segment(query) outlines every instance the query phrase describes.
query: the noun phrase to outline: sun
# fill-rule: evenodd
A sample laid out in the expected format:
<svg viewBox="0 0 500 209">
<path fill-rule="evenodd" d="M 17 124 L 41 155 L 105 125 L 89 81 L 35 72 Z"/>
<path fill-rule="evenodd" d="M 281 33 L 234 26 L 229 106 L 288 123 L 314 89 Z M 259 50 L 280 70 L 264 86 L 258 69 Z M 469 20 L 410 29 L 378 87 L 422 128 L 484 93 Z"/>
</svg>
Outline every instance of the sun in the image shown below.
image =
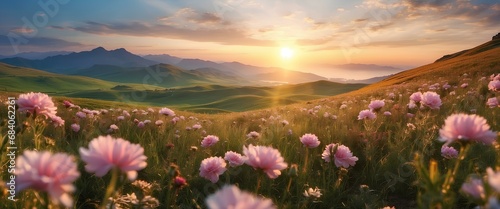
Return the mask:
<svg viewBox="0 0 500 209">
<path fill-rule="evenodd" d="M 285 60 L 290 60 L 294 55 L 294 50 L 288 47 L 282 47 L 280 51 L 281 58 Z"/>
</svg>

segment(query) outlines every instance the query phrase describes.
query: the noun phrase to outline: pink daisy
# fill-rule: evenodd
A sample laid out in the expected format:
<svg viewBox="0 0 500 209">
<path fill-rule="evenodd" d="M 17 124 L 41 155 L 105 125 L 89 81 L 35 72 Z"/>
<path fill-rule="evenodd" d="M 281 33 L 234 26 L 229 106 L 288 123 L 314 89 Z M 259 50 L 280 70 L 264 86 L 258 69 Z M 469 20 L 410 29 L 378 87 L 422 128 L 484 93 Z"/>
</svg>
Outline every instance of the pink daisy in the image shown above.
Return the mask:
<svg viewBox="0 0 500 209">
<path fill-rule="evenodd" d="M 358 116 L 358 120 L 371 119 L 375 119 L 376 117 L 375 113 L 371 112 L 373 111 L 367 110 L 363 110 L 361 111 L 360 111 Z"/>
<path fill-rule="evenodd" d="M 213 183 L 216 183 L 219 179 L 219 175 L 222 175 L 227 169 L 226 170 L 226 165 L 227 165 L 224 159 L 220 157 L 209 157 L 211 158 L 207 158 L 202 161 L 199 169 L 200 173 L 200 176 L 209 180 Z"/>
<path fill-rule="evenodd" d="M 440 95 L 434 92 L 427 91 L 429 92 L 425 92 L 422 96 L 421 104 L 432 109 L 439 109 L 442 103 L 441 102 Z"/>
<path fill-rule="evenodd" d="M 485 197 L 485 193 L 483 183 L 481 179 L 474 178 L 470 178 L 469 181 L 462 184 L 461 189 L 464 193 L 474 198 L 475 199 L 484 199 Z"/>
<path fill-rule="evenodd" d="M 384 100 L 375 100 L 371 101 L 369 105 L 368 104 L 368 108 L 372 111 L 375 112 L 379 111 L 383 106 L 384 108 L 385 103 Z"/>
<path fill-rule="evenodd" d="M 247 147 L 243 145 L 243 152 L 247 159 L 245 163 L 251 166 L 255 169 L 261 169 L 267 174 L 269 178 L 274 179 L 281 175 L 281 170 L 287 168 L 287 163 L 285 163 L 283 158 L 278 150 L 271 147 L 259 146 L 254 146 L 251 144 Z"/>
<path fill-rule="evenodd" d="M 414 102 L 415 103 L 419 103 L 422 99 L 423 96 L 421 92 L 417 92 L 413 93 L 410 97 L 410 100 Z"/>
<path fill-rule="evenodd" d="M 350 166 L 354 166 L 356 161 L 359 159 L 353 155 L 349 148 L 343 145 L 333 143 L 328 145 L 327 145 L 323 153 L 322 154 L 322 159 L 324 159 L 326 163 L 327 162 L 331 162 L 332 158 L 332 154 L 333 155 L 333 159 L 336 166 L 338 167 L 342 167 L 347 168 Z"/>
<path fill-rule="evenodd" d="M 318 146 L 319 146 L 320 142 L 317 136 L 313 134 L 307 133 L 308 134 L 304 134 L 301 138 L 300 136 L 300 140 L 304 146 L 310 148 L 314 148 Z"/>
<path fill-rule="evenodd" d="M 246 135 L 248 139 L 249 138 L 250 140 L 250 138 L 254 139 L 258 139 L 260 136 L 260 134 L 259 133 L 255 131 L 252 131 Z"/>
<path fill-rule="evenodd" d="M 490 108 L 494 108 L 498 106 L 499 106 L 499 102 L 497 98 L 495 97 L 491 98 L 489 98 L 486 103 L 486 105 Z"/>
<path fill-rule="evenodd" d="M 224 187 L 215 193 L 208 196 L 205 201 L 209 209 L 230 209 L 228 208 L 237 209 L 274 209 L 276 208 L 271 200 L 262 198 L 247 192 L 239 190 L 237 186 L 232 185 L 225 185 Z"/>
<path fill-rule="evenodd" d="M 445 158 L 450 159 L 457 158 L 458 156 L 458 152 L 454 147 L 444 146 L 441 149 L 441 155 Z"/>
<path fill-rule="evenodd" d="M 246 159 L 247 158 L 238 153 L 231 151 L 229 151 L 225 153 L 225 155 L 224 159 L 228 161 L 230 166 L 233 167 L 239 166 L 245 163 Z"/>
<path fill-rule="evenodd" d="M 98 138 L 94 138 L 89 144 L 89 149 L 81 148 L 79 150 L 82 159 L 86 164 L 84 169 L 88 172 L 93 173 L 97 176 L 102 177 L 110 170 L 113 168 L 119 168 L 122 172 L 127 174 L 128 179 L 132 181 L 135 180 L 138 174 L 137 171 L 144 169 L 147 165 L 146 161 L 147 157 L 143 154 L 145 150 L 138 144 L 133 144 L 121 138 L 114 138 L 108 135 L 109 136 L 99 136 Z"/>
<path fill-rule="evenodd" d="M 500 91 L 500 80 L 493 80 L 489 82 L 488 87 L 489 90 L 493 91 L 497 92 L 495 91 Z"/>
<path fill-rule="evenodd" d="M 80 125 L 75 123 L 71 125 L 71 129 L 75 132 L 79 132 L 80 128 Z"/>
<path fill-rule="evenodd" d="M 68 208 L 73 206 L 73 200 L 71 194 L 76 189 L 73 184 L 73 183 L 80 175 L 73 157 L 63 153 L 59 153 L 53 154 L 46 151 L 42 152 L 30 151 L 26 150 L 16 161 L 16 168 L 15 172 L 16 178 L 16 191 L 21 191 L 25 189 L 30 188 L 41 191 L 47 192 L 51 198 L 51 200 L 57 204 L 61 203 Z"/>
<path fill-rule="evenodd" d="M 461 113 L 459 114 L 454 114 L 448 117 L 445 121 L 445 123 L 439 132 L 440 136 L 439 141 L 446 141 L 446 146 L 451 143 L 458 140 L 463 141 L 471 141 L 480 142 L 484 144 L 491 145 L 495 141 L 497 137 L 497 133 L 490 130 L 489 131 L 490 127 L 487 123 L 486 119 L 480 116 L 474 114 L 470 115 Z"/>
<path fill-rule="evenodd" d="M 175 116 L 175 112 L 172 110 L 168 108 L 163 108 L 159 110 L 159 114 L 161 114 L 167 116 Z"/>
<path fill-rule="evenodd" d="M 64 126 L 65 122 L 62 118 L 56 115 L 50 115 L 49 118 L 50 118 L 52 122 L 55 127 L 59 127 Z"/>
<path fill-rule="evenodd" d="M 23 94 L 19 95 L 19 97 L 16 103 L 17 104 L 19 108 L 17 109 L 21 112 L 28 112 L 32 114 L 40 115 L 44 115 L 46 118 L 57 113 L 57 108 L 54 104 L 51 98 L 46 94 L 40 93 L 36 93 L 30 92 L 32 93 Z"/>
<path fill-rule="evenodd" d="M 217 136 L 213 135 L 209 135 L 205 137 L 204 138 L 201 143 L 201 146 L 204 147 L 208 147 L 212 146 L 218 142 L 219 140 L 219 138 Z"/>
</svg>

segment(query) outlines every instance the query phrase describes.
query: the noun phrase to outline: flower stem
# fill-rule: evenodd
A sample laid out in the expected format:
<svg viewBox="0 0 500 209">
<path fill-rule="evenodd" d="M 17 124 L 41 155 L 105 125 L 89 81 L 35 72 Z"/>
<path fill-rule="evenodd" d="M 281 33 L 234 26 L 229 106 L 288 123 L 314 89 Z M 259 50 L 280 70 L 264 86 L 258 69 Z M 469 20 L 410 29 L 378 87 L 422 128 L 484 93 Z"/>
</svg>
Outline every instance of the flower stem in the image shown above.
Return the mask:
<svg viewBox="0 0 500 209">
<path fill-rule="evenodd" d="M 463 160 L 465 158 L 466 154 L 469 149 L 469 144 L 463 144 L 460 146 L 459 157 L 456 159 L 455 164 L 453 170 L 448 170 L 447 175 L 444 182 L 442 186 L 442 194 L 446 195 L 450 190 L 455 180 L 455 177 L 458 171 L 460 164 Z"/>
<path fill-rule="evenodd" d="M 303 169 L 303 170 L 304 175 L 307 171 L 308 159 L 308 154 L 309 150 L 306 146 L 305 150 L 306 148 L 305 159 Z"/>
<path fill-rule="evenodd" d="M 105 196 L 100 207 L 100 209 L 105 209 L 107 204 L 108 204 L 109 198 L 113 197 L 115 192 L 116 186 L 118 181 L 119 171 L 116 167 L 111 170 L 112 174 L 111 179 L 106 191 Z"/>
</svg>

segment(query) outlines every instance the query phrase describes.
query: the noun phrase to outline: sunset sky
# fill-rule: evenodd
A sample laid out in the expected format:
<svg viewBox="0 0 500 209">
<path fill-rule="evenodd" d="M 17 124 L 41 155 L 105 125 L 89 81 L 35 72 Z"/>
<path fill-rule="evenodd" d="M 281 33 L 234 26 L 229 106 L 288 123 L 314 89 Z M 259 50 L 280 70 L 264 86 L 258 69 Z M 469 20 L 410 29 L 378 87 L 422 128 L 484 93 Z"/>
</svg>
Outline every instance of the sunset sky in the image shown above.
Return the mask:
<svg viewBox="0 0 500 209">
<path fill-rule="evenodd" d="M 260 66 L 273 66 L 294 69 L 319 68 L 348 63 L 359 63 L 385 65 L 400 67 L 418 66 L 432 62 L 443 55 L 470 48 L 490 40 L 500 29 L 500 5 L 497 0 L 323 0 L 306 1 L 300 0 L 185 0 L 181 1 L 161 0 L 134 1 L 130 0 L 88 0 L 84 1 L 68 0 L 50 0 L 28 1 L 6 0 L 0 2 L 0 55 L 10 55 L 16 52 L 37 51 L 82 51 L 102 46 L 108 49 L 124 48 L 136 54 L 167 54 L 187 58 L 197 58 L 216 61 L 235 61 Z M 17 42 L 13 48 L 11 41 Z M 45 9 L 44 2 L 50 5 Z"/>
</svg>

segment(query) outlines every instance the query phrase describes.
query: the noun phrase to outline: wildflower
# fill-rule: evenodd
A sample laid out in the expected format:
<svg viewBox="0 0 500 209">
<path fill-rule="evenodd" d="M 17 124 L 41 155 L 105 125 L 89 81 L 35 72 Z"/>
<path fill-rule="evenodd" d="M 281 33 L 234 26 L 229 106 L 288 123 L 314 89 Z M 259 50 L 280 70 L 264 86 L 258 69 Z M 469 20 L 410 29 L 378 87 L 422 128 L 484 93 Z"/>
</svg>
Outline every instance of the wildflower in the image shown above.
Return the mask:
<svg viewBox="0 0 500 209">
<path fill-rule="evenodd" d="M 410 100 L 414 102 L 415 103 L 419 103 L 422 99 L 423 96 L 421 92 L 416 92 L 411 95 L 410 96 Z"/>
<path fill-rule="evenodd" d="M 80 128 L 80 125 L 75 123 L 71 125 L 71 129 L 75 132 L 79 132 Z"/>
<path fill-rule="evenodd" d="M 249 138 L 250 140 L 250 138 L 254 139 L 258 139 L 260 136 L 260 134 L 259 133 L 255 131 L 252 131 L 246 135 L 248 139 Z"/>
<path fill-rule="evenodd" d="M 368 104 L 368 108 L 370 109 L 370 111 L 374 112 L 378 112 L 385 104 L 384 100 L 374 100 L 372 101 L 371 101 L 369 105 Z"/>
<path fill-rule="evenodd" d="M 360 111 L 358 116 L 358 120 L 371 119 L 375 119 L 376 117 L 375 113 L 371 112 L 373 111 L 367 110 L 363 110 L 361 111 Z"/>
<path fill-rule="evenodd" d="M 449 159 L 457 158 L 458 156 L 458 151 L 453 147 L 446 146 L 442 146 L 441 150 L 441 154 L 444 158 Z"/>
<path fill-rule="evenodd" d="M 52 122 L 55 127 L 59 127 L 64 126 L 65 121 L 60 117 L 56 115 L 50 115 L 49 118 L 50 118 Z"/>
<path fill-rule="evenodd" d="M 300 136 L 300 140 L 304 146 L 310 148 L 314 148 L 318 146 L 319 146 L 320 142 L 317 136 L 313 134 L 307 133 L 308 134 L 304 134 L 301 138 Z"/>
<path fill-rule="evenodd" d="M 167 116 L 175 116 L 175 112 L 172 110 L 168 108 L 163 108 L 159 110 L 159 114 L 161 114 Z"/>
<path fill-rule="evenodd" d="M 23 94 L 19 95 L 19 97 L 16 103 L 18 106 L 18 110 L 21 112 L 25 112 L 25 111 L 35 115 L 44 115 L 46 118 L 57 113 L 57 108 L 54 104 L 51 98 L 46 94 L 40 93 L 36 93 L 30 92 L 32 93 Z"/>
<path fill-rule="evenodd" d="M 196 124 L 192 126 L 192 129 L 197 130 L 202 128 L 203 127 L 199 124 Z"/>
<path fill-rule="evenodd" d="M 411 123 L 407 123 L 407 127 L 412 130 L 415 130 L 416 128 L 416 126 L 415 125 Z"/>
<path fill-rule="evenodd" d="M 415 115 L 411 113 L 407 113 L 406 116 L 408 118 L 413 118 Z"/>
<path fill-rule="evenodd" d="M 477 178 L 472 178 L 467 182 L 462 184 L 461 190 L 466 194 L 474 198 L 475 199 L 484 199 L 485 195 L 485 193 L 482 180 Z"/>
<path fill-rule="evenodd" d="M 217 136 L 213 135 L 209 135 L 205 137 L 204 138 L 201 143 L 201 146 L 204 147 L 208 147 L 212 146 L 218 142 L 219 140 L 219 138 Z"/>
<path fill-rule="evenodd" d="M 491 98 L 489 98 L 486 103 L 486 105 L 490 108 L 496 108 L 494 107 L 500 106 L 498 99 L 495 97 Z"/>
<path fill-rule="evenodd" d="M 18 157 L 16 161 L 16 167 L 15 171 L 16 179 L 16 191 L 21 191 L 30 188 L 48 193 L 52 201 L 57 204 L 61 203 L 68 208 L 73 206 L 73 200 L 71 194 L 76 189 L 72 183 L 80 176 L 74 158 L 64 153 L 59 153 L 53 154 L 47 151 L 41 152 L 25 150 L 23 155 Z"/>
<path fill-rule="evenodd" d="M 125 119 L 125 116 L 118 116 L 117 119 L 119 121 L 121 121 Z"/>
<path fill-rule="evenodd" d="M 95 173 L 96 176 L 101 177 L 105 175 L 110 170 L 113 168 L 117 168 L 127 174 L 128 179 L 132 181 L 136 179 L 138 170 L 144 169 L 147 165 L 146 161 L 147 157 L 143 154 L 145 150 L 138 144 L 133 144 L 121 138 L 114 138 L 108 135 L 109 136 L 99 136 L 98 138 L 94 138 L 89 144 L 89 150 L 82 147 L 79 150 L 82 160 L 86 163 L 85 168 L 86 172 Z"/>
<path fill-rule="evenodd" d="M 226 168 L 226 164 L 225 160 L 220 157 L 211 157 L 203 160 L 199 169 L 200 173 L 200 176 L 205 178 L 209 180 L 213 183 L 216 183 L 219 179 L 219 175 L 221 175 L 227 170 Z"/>
<path fill-rule="evenodd" d="M 340 107 L 340 109 L 346 109 L 347 107 L 347 105 L 346 104 L 342 104 Z"/>
<path fill-rule="evenodd" d="M 181 188 L 187 185 L 187 182 L 185 178 L 178 176 L 177 175 L 174 179 L 174 185 L 175 187 L 180 189 Z"/>
<path fill-rule="evenodd" d="M 230 166 L 233 167 L 239 166 L 245 163 L 246 159 L 247 158 L 238 153 L 231 151 L 229 151 L 225 153 L 225 155 L 224 159 L 228 161 Z"/>
<path fill-rule="evenodd" d="M 491 187 L 497 192 L 500 193 L 500 172 L 496 172 L 491 168 L 487 168 L 486 170 L 487 172 L 488 182 Z"/>
<path fill-rule="evenodd" d="M 284 127 L 285 126 L 289 124 L 290 123 L 286 120 L 282 120 L 281 123 Z"/>
<path fill-rule="evenodd" d="M 86 113 L 80 111 L 76 113 L 76 115 L 77 117 L 82 119 L 85 118 L 86 118 Z"/>
<path fill-rule="evenodd" d="M 112 130 L 119 130 L 118 126 L 114 124 L 112 124 L 112 126 L 111 124 L 109 128 Z"/>
<path fill-rule="evenodd" d="M 334 162 L 337 167 L 342 167 L 347 168 L 350 166 L 354 166 L 356 161 L 359 159 L 353 155 L 349 148 L 343 145 L 333 143 L 328 145 L 327 145 L 323 153 L 322 152 L 322 157 L 325 161 L 326 162 L 331 162 L 331 161 L 333 157 Z"/>
<path fill-rule="evenodd" d="M 147 193 L 150 193 L 152 190 L 153 186 L 152 184 L 142 180 L 135 180 L 135 181 L 131 183 L 134 186 L 141 189 L 143 191 Z"/>
<path fill-rule="evenodd" d="M 69 101 L 65 100 L 64 99 L 63 103 L 66 108 L 70 108 L 76 105 L 74 105 L 74 104 Z"/>
<path fill-rule="evenodd" d="M 464 83 L 460 86 L 463 88 L 464 88 L 468 87 L 468 83 Z"/>
<path fill-rule="evenodd" d="M 155 123 L 156 126 L 161 126 L 163 123 L 163 121 L 161 120 L 157 120 Z"/>
<path fill-rule="evenodd" d="M 445 140 L 447 145 L 457 140 L 464 141 L 470 141 L 481 142 L 488 145 L 492 144 L 496 139 L 497 135 L 496 132 L 491 131 L 489 126 L 484 118 L 475 114 L 471 115 L 461 113 L 459 114 L 454 114 L 448 117 L 445 121 L 445 123 L 439 132 L 440 136 L 439 140 L 444 142 Z"/>
<path fill-rule="evenodd" d="M 303 195 L 306 197 L 313 197 L 317 198 L 321 197 L 322 194 L 320 189 L 317 187 L 313 188 L 315 189 L 309 188 L 309 189 L 304 191 Z"/>
<path fill-rule="evenodd" d="M 417 106 L 415 102 L 414 101 L 410 101 L 408 104 L 408 108 L 411 109 L 415 109 Z"/>
<path fill-rule="evenodd" d="M 245 163 L 251 166 L 255 169 L 261 169 L 267 174 L 269 178 L 274 179 L 281 175 L 281 171 L 287 167 L 287 163 L 285 163 L 283 158 L 278 150 L 271 147 L 259 146 L 254 146 L 251 144 L 247 147 L 243 145 L 243 152 L 247 159 Z"/>
<path fill-rule="evenodd" d="M 489 82 L 488 87 L 489 90 L 497 92 L 498 91 L 500 91 L 500 80 L 493 80 Z"/>
<path fill-rule="evenodd" d="M 442 103 L 441 102 L 440 95 L 434 92 L 426 92 L 422 95 L 422 99 L 421 101 L 422 105 L 423 105 L 430 108 L 431 109 L 439 109 Z"/>
<path fill-rule="evenodd" d="M 383 114 L 386 116 L 390 116 L 393 114 L 389 111 L 385 111 Z"/>
<path fill-rule="evenodd" d="M 199 148 L 195 146 L 191 146 L 190 149 L 192 151 L 197 151 L 198 149 Z"/>
<path fill-rule="evenodd" d="M 237 186 L 231 185 L 225 185 L 224 187 L 215 193 L 208 196 L 205 201 L 209 209 L 227 209 L 231 208 L 238 209 L 276 209 L 271 200 L 262 198 L 247 192 L 239 190 Z"/>
</svg>

